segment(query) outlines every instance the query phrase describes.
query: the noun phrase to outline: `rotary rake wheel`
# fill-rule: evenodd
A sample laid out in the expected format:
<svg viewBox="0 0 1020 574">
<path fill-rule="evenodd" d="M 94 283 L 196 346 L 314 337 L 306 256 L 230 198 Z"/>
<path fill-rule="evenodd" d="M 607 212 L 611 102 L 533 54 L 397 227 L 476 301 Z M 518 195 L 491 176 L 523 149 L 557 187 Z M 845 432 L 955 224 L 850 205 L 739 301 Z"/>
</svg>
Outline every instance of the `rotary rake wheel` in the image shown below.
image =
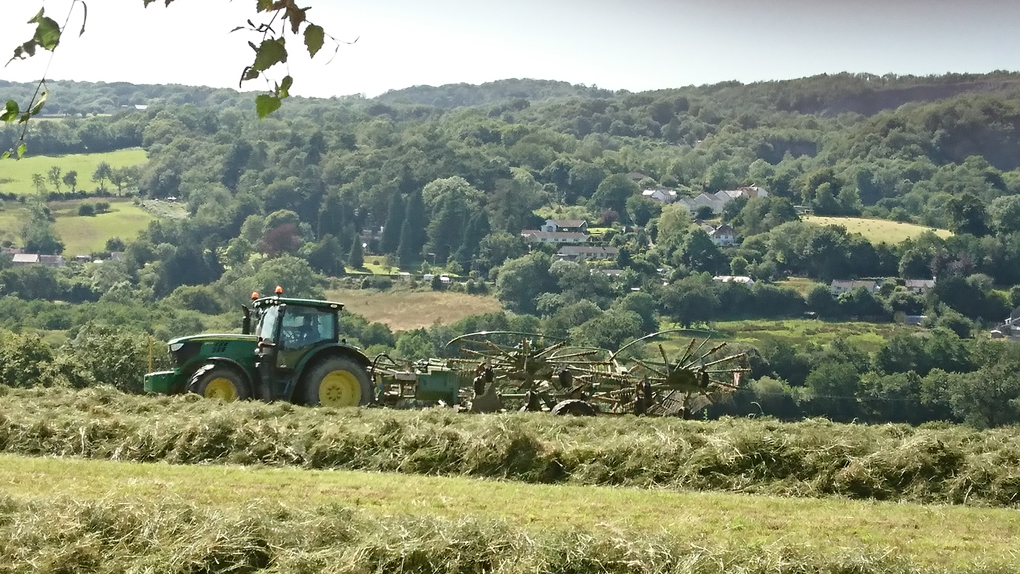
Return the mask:
<svg viewBox="0 0 1020 574">
<path fill-rule="evenodd" d="M 633 358 L 625 360 L 634 364 L 627 371 L 634 381 L 633 402 L 628 405 L 634 413 L 686 418 L 715 402 L 719 397 L 738 388 L 743 374 L 750 371 L 746 353 L 728 354 L 725 349 L 728 343 L 712 343 L 710 338 L 701 339 L 692 338 L 676 361 L 669 358 L 662 344 L 657 344 L 660 360 Z M 654 333 L 630 343 L 618 351 L 616 355 L 635 343 L 668 333 L 678 333 L 684 330 L 676 330 Z"/>
<path fill-rule="evenodd" d="M 595 372 L 609 368 L 605 349 L 571 346 L 565 341 L 533 333 L 509 331 L 486 331 L 466 334 L 449 341 L 446 346 L 448 352 L 459 351 L 460 357 L 451 359 L 451 363 L 461 365 L 466 370 L 472 368 L 478 372 L 491 369 L 489 376 L 496 383 L 522 391 L 534 390 L 540 383 L 549 382 L 562 389 L 589 382 Z"/>
</svg>

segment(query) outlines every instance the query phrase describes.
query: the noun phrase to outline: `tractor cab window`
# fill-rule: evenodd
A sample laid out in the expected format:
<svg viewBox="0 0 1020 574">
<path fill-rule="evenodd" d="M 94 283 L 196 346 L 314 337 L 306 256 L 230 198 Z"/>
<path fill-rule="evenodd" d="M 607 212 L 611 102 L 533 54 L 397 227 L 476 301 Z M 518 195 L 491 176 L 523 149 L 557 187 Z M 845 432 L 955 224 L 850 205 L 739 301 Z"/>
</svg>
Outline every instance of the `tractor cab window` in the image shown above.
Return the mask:
<svg viewBox="0 0 1020 574">
<path fill-rule="evenodd" d="M 262 313 L 256 328 L 256 334 L 259 339 L 264 339 L 269 341 L 273 341 L 277 324 L 279 320 L 280 308 L 275 306 L 270 306 Z"/>
<path fill-rule="evenodd" d="M 286 308 L 281 319 L 280 338 L 286 348 L 299 348 L 317 344 L 326 341 L 336 341 L 336 321 L 334 312 L 310 307 L 292 307 Z"/>
</svg>

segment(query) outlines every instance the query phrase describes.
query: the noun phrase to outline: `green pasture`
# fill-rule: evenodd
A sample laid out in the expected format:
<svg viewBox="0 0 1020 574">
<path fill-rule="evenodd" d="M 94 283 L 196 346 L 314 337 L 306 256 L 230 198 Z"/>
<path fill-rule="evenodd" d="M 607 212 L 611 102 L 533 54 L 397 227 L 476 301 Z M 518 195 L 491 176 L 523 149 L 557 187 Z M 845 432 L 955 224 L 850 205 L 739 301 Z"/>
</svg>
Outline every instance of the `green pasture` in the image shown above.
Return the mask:
<svg viewBox="0 0 1020 574">
<path fill-rule="evenodd" d="M 108 239 L 118 237 L 125 241 L 133 239 L 156 217 L 147 211 L 133 204 L 131 200 L 123 198 L 90 198 L 86 200 L 73 200 L 47 203 L 51 213 L 55 217 L 54 230 L 65 246 L 64 255 L 70 257 L 80 254 L 88 254 L 103 250 Z M 16 245 L 21 243 L 21 226 L 27 215 L 27 209 L 17 202 L 8 202 L 0 211 L 0 241 L 10 241 Z M 109 212 L 90 217 L 78 216 L 78 207 L 83 203 L 106 202 L 110 204 Z"/>
<path fill-rule="evenodd" d="M 36 190 L 32 182 L 32 174 L 40 174 L 45 177 L 51 167 L 58 166 L 64 175 L 72 170 L 77 172 L 77 190 L 92 190 L 98 186 L 90 179 L 100 163 L 105 162 L 115 169 L 141 164 L 147 160 L 146 152 L 139 147 L 111 152 L 54 156 L 30 155 L 17 161 L 7 160 L 0 163 L 0 192 L 34 196 Z M 47 181 L 47 191 L 56 191 L 55 187 Z M 62 184 L 61 191 L 71 191 L 68 187 Z M 107 181 L 107 188 L 114 187 Z"/>
<path fill-rule="evenodd" d="M 71 202 L 60 202 L 61 207 L 52 211 L 56 217 L 54 228 L 58 235 L 65 244 L 65 255 L 71 256 L 90 253 L 103 250 L 108 239 L 118 237 L 125 241 L 133 239 L 148 226 L 149 222 L 155 219 L 153 215 L 128 201 L 111 202 L 110 212 L 88 217 L 77 216 L 77 206 L 85 202 L 110 201 L 105 199 L 91 199 Z"/>
<path fill-rule="evenodd" d="M 410 521 L 422 519 L 495 521 L 537 537 L 581 532 L 637 540 L 665 537 L 677 544 L 716 548 L 781 546 L 830 559 L 850 553 L 893 556 L 924 568 L 945 568 L 994 563 L 998 566 L 1015 563 L 1014 542 L 1020 534 L 1020 515 L 1013 509 L 808 499 L 731 494 L 562 485 L 537 485 L 453 477 L 411 476 L 389 473 L 222 466 L 153 464 L 2 455 L 0 459 L 0 475 L 7 498 L 43 505 L 59 500 L 108 505 L 156 504 L 170 500 L 218 513 L 257 508 L 281 516 L 337 504 L 351 509 L 360 519 Z"/>
<path fill-rule="evenodd" d="M 933 231 L 940 237 L 945 238 L 951 236 L 952 232 L 942 229 L 937 229 L 924 226 L 887 220 L 846 217 L 837 217 L 815 216 L 802 216 L 804 222 L 819 225 L 839 225 L 845 227 L 849 233 L 859 233 L 873 243 L 880 243 L 897 244 L 927 231 Z"/>
<path fill-rule="evenodd" d="M 895 334 L 904 333 L 918 333 L 922 328 L 893 323 L 872 323 L 855 321 L 833 322 L 816 319 L 786 319 L 784 320 L 748 320 L 711 322 L 707 328 L 690 330 L 686 332 L 672 336 L 664 345 L 667 349 L 675 351 L 689 342 L 691 336 L 707 336 L 760 347 L 768 341 L 783 341 L 796 346 L 801 346 L 811 343 L 826 346 L 838 338 L 844 339 L 870 352 L 879 350 L 888 338 Z M 664 329 L 675 328 L 675 325 L 663 324 Z"/>
</svg>

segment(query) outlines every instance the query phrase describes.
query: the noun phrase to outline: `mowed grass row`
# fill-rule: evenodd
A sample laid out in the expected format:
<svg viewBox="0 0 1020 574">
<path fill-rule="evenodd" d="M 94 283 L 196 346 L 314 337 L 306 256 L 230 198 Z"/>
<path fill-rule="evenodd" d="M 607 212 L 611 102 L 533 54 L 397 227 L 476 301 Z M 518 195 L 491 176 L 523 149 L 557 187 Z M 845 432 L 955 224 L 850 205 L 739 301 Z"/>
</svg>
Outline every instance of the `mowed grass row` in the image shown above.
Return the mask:
<svg viewBox="0 0 1020 574">
<path fill-rule="evenodd" d="M 1020 428 L 1005 428 L 979 432 L 965 427 L 921 429 L 898 425 L 841 425 L 818 419 L 790 424 L 768 420 L 732 419 L 710 422 L 628 416 L 583 418 L 560 417 L 539 413 L 472 415 L 445 410 L 403 411 L 380 409 L 312 409 L 281 403 L 268 405 L 252 402 L 225 404 L 192 396 L 154 398 L 124 395 L 111 389 L 68 390 L 34 389 L 8 392 L 0 398 L 0 452 L 34 456 L 63 456 L 149 462 L 293 466 L 311 469 L 371 470 L 409 474 L 495 478 L 522 482 L 739 492 L 800 497 L 825 497 L 1013 507 L 1020 506 Z"/>
<path fill-rule="evenodd" d="M 888 220 L 847 217 L 812 216 L 802 216 L 803 221 L 820 226 L 829 225 L 837 225 L 845 227 L 849 233 L 859 233 L 874 244 L 883 242 L 893 245 L 897 244 L 928 231 L 932 231 L 940 237 L 945 238 L 952 236 L 952 232 L 942 229 L 930 228 L 925 226 Z"/>
<path fill-rule="evenodd" d="M 502 311 L 502 306 L 495 297 L 451 292 L 415 291 L 395 290 L 391 291 L 343 289 L 337 289 L 326 292 L 327 299 L 343 302 L 347 310 L 362 316 L 371 322 L 385 323 L 391 330 L 400 331 L 432 326 L 434 323 L 449 324 L 472 315 Z"/>
<path fill-rule="evenodd" d="M 1020 517 L 1014 510 L 781 498 L 717 493 L 684 493 L 617 488 L 535 485 L 461 478 L 413 477 L 398 474 L 192 465 L 183 466 L 0 456 L 0 483 L 5 485 L 0 501 L 0 559 L 3 571 L 194 571 L 485 572 L 1008 572 L 1020 566 L 1013 543 L 1020 533 Z"/>
<path fill-rule="evenodd" d="M 142 148 L 130 148 L 111 152 L 80 154 L 71 154 L 55 156 L 36 155 L 30 154 L 21 160 L 5 162 L 0 177 L 0 192 L 24 195 L 34 195 L 38 192 L 33 184 L 32 175 L 39 174 L 46 178 L 51 167 L 60 167 L 62 175 L 72 171 L 77 171 L 77 190 L 91 190 L 99 186 L 91 180 L 99 163 L 106 162 L 113 168 L 119 168 L 137 165 L 147 161 L 147 153 Z M 47 181 L 47 191 L 57 191 L 56 187 Z M 71 191 L 68 186 L 61 184 L 60 191 Z M 110 188 L 110 183 L 105 183 Z"/>
</svg>

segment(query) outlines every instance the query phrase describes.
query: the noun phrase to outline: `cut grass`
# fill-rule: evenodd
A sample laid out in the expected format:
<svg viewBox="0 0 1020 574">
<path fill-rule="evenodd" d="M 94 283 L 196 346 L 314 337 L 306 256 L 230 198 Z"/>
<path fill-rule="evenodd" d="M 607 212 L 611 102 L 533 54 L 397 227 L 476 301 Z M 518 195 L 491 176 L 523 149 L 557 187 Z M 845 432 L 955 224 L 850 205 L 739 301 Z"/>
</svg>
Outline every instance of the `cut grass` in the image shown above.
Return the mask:
<svg viewBox="0 0 1020 574">
<path fill-rule="evenodd" d="M 605 535 L 628 533 L 630 539 L 665 537 L 678 544 L 717 548 L 795 546 L 827 559 L 852 552 L 890 555 L 921 566 L 949 567 L 985 563 L 991 555 L 1016 564 L 1014 542 L 1020 534 L 1020 516 L 1014 510 L 782 498 L 734 494 L 651 491 L 622 488 L 530 485 L 461 478 L 417 477 L 383 473 L 168 465 L 0 456 L 0 479 L 7 495 L 39 504 L 63 498 L 81 503 L 151 504 L 166 500 L 182 502 L 220 513 L 246 507 L 269 509 L 275 514 L 327 506 L 338 502 L 370 520 L 394 519 L 401 523 L 423 517 L 455 521 L 498 521 L 538 536 L 583 531 Z"/>
<path fill-rule="evenodd" d="M 0 192 L 24 195 L 36 195 L 36 190 L 32 182 L 32 174 L 39 174 L 45 177 L 51 167 L 60 167 L 63 175 L 73 170 L 77 172 L 78 190 L 93 189 L 96 185 L 90 180 L 100 162 L 106 162 L 113 168 L 127 167 L 144 163 L 147 159 L 147 153 L 141 148 L 131 148 L 111 152 L 88 154 L 74 154 L 55 156 L 30 155 L 18 161 L 5 162 L 2 176 L 0 176 Z M 52 192 L 57 190 L 47 181 L 47 189 Z M 68 186 L 61 184 L 61 191 L 69 191 Z"/>
<path fill-rule="evenodd" d="M 469 295 L 464 293 L 425 291 L 412 291 L 396 289 L 390 291 L 339 289 L 326 292 L 327 299 L 344 303 L 347 310 L 362 316 L 371 322 L 382 322 L 396 332 L 430 326 L 434 324 L 450 324 L 468 316 L 499 311 L 503 309 L 497 299 L 491 296 Z"/>
<path fill-rule="evenodd" d="M 307 408 L 284 403 L 266 404 L 251 402 L 226 404 L 190 395 L 158 398 L 128 396 L 106 388 L 75 392 L 57 389 L 11 390 L 0 398 L 0 452 L 29 456 L 80 456 L 84 458 L 183 464 L 260 464 L 311 469 L 359 470 L 500 479 L 531 483 L 710 491 L 823 498 L 866 499 L 912 503 L 1020 507 L 1020 428 L 977 431 L 964 427 L 923 429 L 900 425 L 843 425 L 817 419 L 788 424 L 766 419 L 725 419 L 710 422 L 634 416 L 577 418 L 535 413 L 472 415 L 438 408 L 421 411 Z"/>
<path fill-rule="evenodd" d="M 815 216 L 802 216 L 804 222 L 819 225 L 839 225 L 845 227 L 849 233 L 859 233 L 873 243 L 880 243 L 897 244 L 927 231 L 933 231 L 940 237 L 945 238 L 951 236 L 952 232 L 947 230 L 931 228 L 924 226 L 887 220 L 846 217 L 837 217 Z"/>
<path fill-rule="evenodd" d="M 135 239 L 156 217 L 127 200 L 95 199 L 67 202 L 56 203 L 54 229 L 65 245 L 65 254 L 71 256 L 103 251 L 107 240 L 117 236 L 125 242 Z M 111 203 L 109 212 L 90 217 L 77 216 L 77 206 L 82 203 L 94 203 L 98 201 L 106 201 Z"/>
</svg>

